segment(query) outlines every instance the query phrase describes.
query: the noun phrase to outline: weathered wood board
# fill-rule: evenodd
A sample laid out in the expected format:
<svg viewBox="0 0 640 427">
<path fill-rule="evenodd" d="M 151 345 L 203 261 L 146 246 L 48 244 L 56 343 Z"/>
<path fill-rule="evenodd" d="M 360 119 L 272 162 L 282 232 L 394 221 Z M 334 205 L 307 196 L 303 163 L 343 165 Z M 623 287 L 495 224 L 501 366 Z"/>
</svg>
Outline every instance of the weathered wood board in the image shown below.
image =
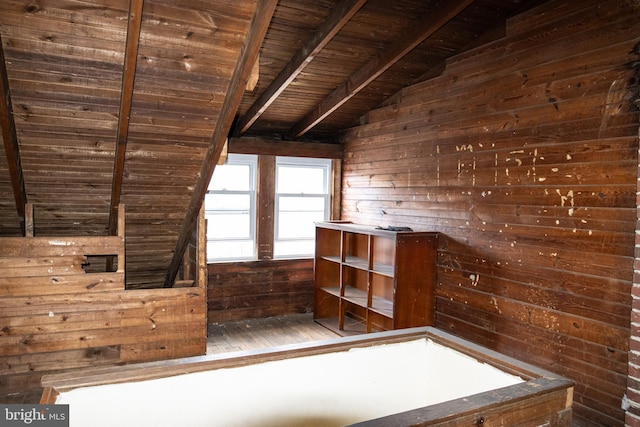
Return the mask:
<svg viewBox="0 0 640 427">
<path fill-rule="evenodd" d="M 0 238 L 0 394 L 34 390 L 40 388 L 40 377 L 45 374 L 92 366 L 106 366 L 124 363 L 167 359 L 205 354 L 206 350 L 206 290 L 203 285 L 185 288 L 125 290 L 124 235 L 124 208 L 120 206 L 120 220 L 119 236 L 79 237 L 14 237 Z M 86 263 L 94 256 L 115 256 L 114 271 L 92 272 Z"/>
</svg>

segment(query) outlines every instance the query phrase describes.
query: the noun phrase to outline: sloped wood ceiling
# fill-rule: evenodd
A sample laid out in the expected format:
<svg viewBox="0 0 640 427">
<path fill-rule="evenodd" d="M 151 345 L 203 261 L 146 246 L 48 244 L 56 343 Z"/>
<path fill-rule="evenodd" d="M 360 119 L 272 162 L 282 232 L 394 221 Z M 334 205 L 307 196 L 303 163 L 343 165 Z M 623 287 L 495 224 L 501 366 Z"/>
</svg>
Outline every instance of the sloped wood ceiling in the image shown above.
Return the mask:
<svg viewBox="0 0 640 427">
<path fill-rule="evenodd" d="M 310 1 L 280 0 L 261 50 L 260 63 L 260 79 L 255 90 L 246 93 L 238 112 L 240 126 L 235 129 L 235 135 L 272 136 L 278 138 L 335 142 L 337 132 L 357 125 L 362 115 L 379 105 L 403 87 L 439 74 L 447 57 L 504 34 L 504 23 L 506 18 L 541 4 L 545 0 L 473 1 L 453 0 L 449 1 L 369 0 L 364 2 L 327 0 Z M 294 54 L 302 54 L 306 58 L 305 63 L 280 89 L 280 93 L 272 103 L 262 104 L 260 98 L 281 73 L 295 60 Z M 347 98 L 341 106 L 302 135 L 296 135 L 291 133 L 307 116 L 312 115 L 324 104 L 340 97 Z M 335 25 L 345 24 L 335 35 L 330 37 L 319 53 L 310 49 L 311 42 L 322 32 L 322 24 L 328 21 Z M 359 89 L 355 87 L 363 75 L 378 72 L 383 64 L 382 60 L 391 58 L 412 40 L 417 42 L 416 46 L 389 63 L 389 68 Z M 254 118 L 253 124 L 245 130 L 242 125 L 256 103 L 266 109 Z M 346 23 L 341 22 L 335 12 L 340 9 L 344 15 L 357 9 Z M 339 87 L 343 92 L 334 93 Z"/>
<path fill-rule="evenodd" d="M 12 106 L 27 200 L 35 206 L 36 235 L 106 235 L 109 231 L 111 205 L 117 206 L 118 200 L 126 205 L 126 227 L 127 281 L 130 288 L 162 285 L 196 184 L 256 7 L 254 0 L 176 2 L 172 0 L 138 1 L 53 1 L 4 1 L 0 3 L 1 33 Z M 2 235 L 21 235 L 5 154 L 3 149 L 2 200 Z"/>
<path fill-rule="evenodd" d="M 105 235 L 113 232 L 114 209 L 120 202 L 126 205 L 127 286 L 133 288 L 164 286 L 172 281 L 187 237 L 227 133 L 237 140 L 243 136 L 336 143 L 338 132 L 358 123 L 361 117 L 407 85 L 437 75 L 447 57 L 503 33 L 504 19 L 545 1 L 454 0 L 450 1 L 374 0 L 279 0 L 241 0 L 8 0 L 0 2 L 0 34 L 3 59 L 0 69 L 0 120 L 4 150 L 0 150 L 0 236 L 22 235 L 23 202 L 34 204 L 36 235 Z M 255 88 L 240 95 L 259 49 L 259 79 Z"/>
</svg>

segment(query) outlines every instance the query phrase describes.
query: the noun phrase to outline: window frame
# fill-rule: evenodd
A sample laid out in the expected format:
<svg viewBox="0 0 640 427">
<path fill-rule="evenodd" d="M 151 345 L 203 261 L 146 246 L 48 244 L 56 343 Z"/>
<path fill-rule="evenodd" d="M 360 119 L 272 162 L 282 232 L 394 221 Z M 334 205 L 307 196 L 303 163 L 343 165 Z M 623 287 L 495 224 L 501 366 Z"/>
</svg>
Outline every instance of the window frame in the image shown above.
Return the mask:
<svg viewBox="0 0 640 427">
<path fill-rule="evenodd" d="M 319 158 L 276 156 L 275 162 L 274 179 L 275 184 L 273 197 L 274 201 L 274 214 L 273 219 L 274 223 L 273 244 L 273 259 L 280 259 L 307 258 L 313 256 L 313 249 L 310 253 L 288 254 L 282 254 L 276 255 L 276 248 L 279 243 L 314 240 L 315 236 L 310 239 L 305 237 L 291 238 L 281 238 L 280 235 L 279 219 L 280 215 L 280 200 L 287 197 L 306 198 L 322 198 L 324 207 L 323 218 L 330 219 L 332 209 L 331 205 L 332 191 L 332 163 L 331 159 Z M 278 172 L 280 166 L 302 168 L 316 169 L 320 168 L 323 172 L 323 177 L 322 181 L 323 193 L 296 193 L 278 192 L 280 176 Z"/>
<path fill-rule="evenodd" d="M 222 239 L 216 238 L 211 238 L 208 233 L 208 227 L 206 227 L 205 238 L 207 246 L 211 242 L 238 241 L 250 240 L 253 253 L 249 256 L 236 256 L 216 258 L 211 258 L 211 254 L 207 251 L 207 263 L 212 263 L 255 260 L 257 257 L 257 197 L 258 189 L 257 185 L 258 175 L 258 164 L 259 156 L 254 154 L 229 154 L 224 164 L 216 167 L 227 165 L 249 165 L 249 190 L 213 190 L 209 188 L 213 179 L 213 175 L 209 184 L 206 194 L 209 195 L 221 194 L 228 195 L 249 195 L 250 202 L 248 215 L 250 219 L 249 230 L 249 238 L 226 238 Z M 205 202 L 205 218 L 211 212 L 225 212 L 221 210 L 208 209 Z"/>
<path fill-rule="evenodd" d="M 235 157 L 238 153 L 257 157 L 257 166 L 255 180 L 255 190 L 256 190 L 254 223 L 255 227 L 254 242 L 254 256 L 250 258 L 231 257 L 223 259 L 209 259 L 211 254 L 207 253 L 207 264 L 261 261 L 274 260 L 274 227 L 276 171 L 276 156 L 287 157 L 298 157 L 310 159 L 321 159 L 329 163 L 329 213 L 328 218 L 332 220 L 340 218 L 342 152 L 338 144 L 311 144 L 311 149 L 308 145 L 282 148 L 273 144 L 258 143 L 257 148 L 253 142 L 251 147 L 244 147 L 238 140 L 235 145 L 236 151 L 229 151 L 229 156 Z M 306 256 L 297 256 L 277 257 L 278 261 L 313 258 L 313 254 Z M 205 228 L 203 239 L 208 241 Z M 323 155 L 316 155 L 313 151 L 317 151 Z"/>
</svg>

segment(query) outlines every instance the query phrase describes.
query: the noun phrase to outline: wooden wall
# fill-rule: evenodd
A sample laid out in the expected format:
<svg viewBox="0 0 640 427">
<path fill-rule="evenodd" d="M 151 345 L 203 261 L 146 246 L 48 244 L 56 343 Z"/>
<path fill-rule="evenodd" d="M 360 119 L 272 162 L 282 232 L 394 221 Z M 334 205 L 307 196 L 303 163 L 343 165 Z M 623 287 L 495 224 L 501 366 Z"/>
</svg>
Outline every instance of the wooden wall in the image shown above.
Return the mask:
<svg viewBox="0 0 640 427">
<path fill-rule="evenodd" d="M 444 233 L 439 249 L 436 326 L 576 380 L 574 415 L 577 425 L 623 425 L 625 413 L 621 406 L 626 389 L 636 217 L 636 171 L 638 164 L 638 110 L 634 103 L 638 89 L 632 62 L 638 60 L 640 3 L 632 1 L 588 1 L 580 2 L 554 1 L 508 21 L 504 37 L 450 59 L 442 75 L 402 90 L 389 104 L 369 113 L 364 124 L 345 132 L 342 192 L 343 219 L 374 225 L 399 225 Z"/>
<path fill-rule="evenodd" d="M 209 323 L 267 317 L 309 312 L 313 312 L 313 259 L 296 259 L 292 260 L 267 260 L 208 264 L 208 287 L 207 294 Z"/>
<path fill-rule="evenodd" d="M 119 236 L 89 237 L 12 237 L 0 238 L 0 395 L 39 389 L 41 375 L 72 370 L 78 368 L 167 359 L 206 354 L 206 290 L 204 286 L 176 289 L 125 290 L 123 213 L 120 219 L 120 232 Z M 117 256 L 114 270 L 94 271 L 85 265 L 95 256 L 106 256 Z"/>
<path fill-rule="evenodd" d="M 179 269 L 177 277 L 172 287 L 189 287 L 194 286 L 202 288 L 206 288 L 207 284 L 206 235 L 206 222 L 204 214 L 204 204 L 200 210 L 196 224 L 193 230 L 182 258 L 182 263 Z"/>
</svg>

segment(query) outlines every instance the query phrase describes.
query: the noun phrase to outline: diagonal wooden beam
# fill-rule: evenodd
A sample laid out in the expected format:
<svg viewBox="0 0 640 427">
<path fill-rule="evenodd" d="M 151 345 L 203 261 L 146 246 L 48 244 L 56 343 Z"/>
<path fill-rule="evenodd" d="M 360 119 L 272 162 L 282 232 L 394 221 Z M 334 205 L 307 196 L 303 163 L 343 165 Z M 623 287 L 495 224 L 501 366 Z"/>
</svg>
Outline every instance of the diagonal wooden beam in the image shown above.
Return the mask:
<svg viewBox="0 0 640 427">
<path fill-rule="evenodd" d="M 166 275 L 164 286 L 171 287 L 177 275 L 182 257 L 188 244 L 191 233 L 194 227 L 216 164 L 225 144 L 248 80 L 257 57 L 277 3 L 277 0 L 263 0 L 259 1 L 232 77 L 208 148 L 201 169 L 178 239 L 175 250 Z"/>
<path fill-rule="evenodd" d="M 313 35 L 294 55 L 289 62 L 246 112 L 237 122 L 234 133 L 237 137 L 243 135 L 263 113 L 305 68 L 350 20 L 368 0 L 342 0 L 331 12 L 327 18 L 322 22 Z"/>
<path fill-rule="evenodd" d="M 0 35 L 0 124 L 8 166 L 9 173 L 15 200 L 17 213 L 23 235 L 25 231 L 25 206 L 27 202 L 27 197 L 20 157 L 18 140 L 13 115 L 9 84 L 4 55 L 2 39 Z"/>
<path fill-rule="evenodd" d="M 131 111 L 138 50 L 144 0 L 131 0 L 130 5 L 123 73 L 116 146 L 113 172 L 111 196 L 109 215 L 109 235 L 116 235 L 118 227 L 118 205 L 120 204 L 125 158 Z"/>
<path fill-rule="evenodd" d="M 287 139 L 293 140 L 303 135 L 336 110 L 392 66 L 408 53 L 429 37 L 473 2 L 473 0 L 444 1 L 433 11 L 426 14 L 419 20 L 413 23 L 402 38 L 398 40 L 391 46 L 373 58 L 348 78 L 342 85 L 338 87 L 322 101 L 318 105 L 311 113 L 293 127 L 287 134 Z"/>
</svg>

